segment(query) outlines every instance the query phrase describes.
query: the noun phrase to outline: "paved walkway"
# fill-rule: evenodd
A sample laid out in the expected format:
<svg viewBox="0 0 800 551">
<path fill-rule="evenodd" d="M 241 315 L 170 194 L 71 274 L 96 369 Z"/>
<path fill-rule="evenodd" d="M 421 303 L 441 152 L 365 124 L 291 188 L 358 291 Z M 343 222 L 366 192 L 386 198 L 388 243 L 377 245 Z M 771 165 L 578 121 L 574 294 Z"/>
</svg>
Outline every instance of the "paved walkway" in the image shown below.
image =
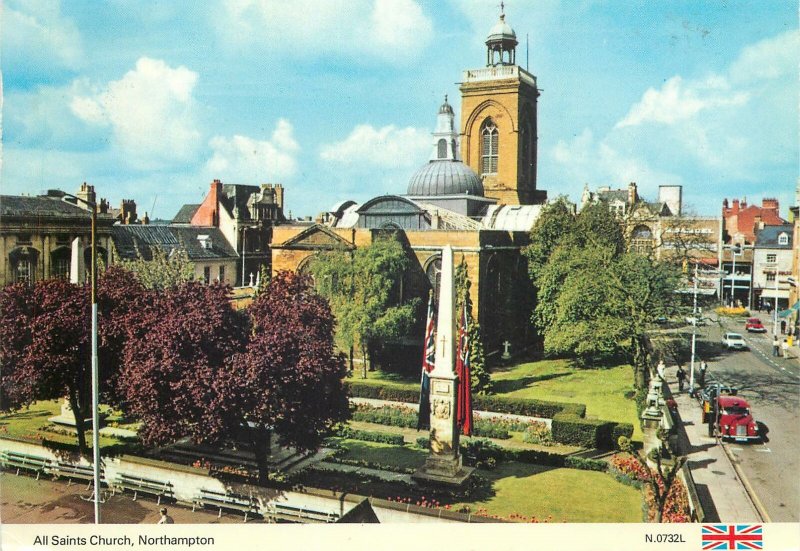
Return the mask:
<svg viewBox="0 0 800 551">
<path fill-rule="evenodd" d="M 721 444 L 708 435 L 707 425 L 701 422 L 701 408 L 696 399 L 690 397 L 687 391 L 679 392 L 674 368 L 667 368 L 667 383 L 678 406 L 679 420 L 679 442 L 680 452 L 688 457 L 687 463 L 697 488 L 697 492 L 705 513 L 705 522 L 762 522 L 747 493 L 743 484 Z"/>
</svg>

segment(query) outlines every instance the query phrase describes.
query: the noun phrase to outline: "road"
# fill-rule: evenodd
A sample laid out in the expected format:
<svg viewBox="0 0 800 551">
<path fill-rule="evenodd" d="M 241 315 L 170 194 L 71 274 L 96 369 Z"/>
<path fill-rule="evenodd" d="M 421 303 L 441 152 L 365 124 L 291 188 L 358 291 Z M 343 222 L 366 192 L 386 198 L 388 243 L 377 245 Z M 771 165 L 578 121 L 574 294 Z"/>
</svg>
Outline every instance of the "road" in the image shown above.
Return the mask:
<svg viewBox="0 0 800 551">
<path fill-rule="evenodd" d="M 753 415 L 766 436 L 761 444 L 726 443 L 768 514 L 772 522 L 796 522 L 800 521 L 800 461 L 800 364 L 797 346 L 792 349 L 794 358 L 772 357 L 772 340 L 769 334 L 747 334 L 740 320 L 724 319 L 720 322 L 698 329 L 698 355 L 708 362 L 708 379 L 738 387 L 740 395 L 749 401 Z M 733 331 L 743 334 L 750 347 L 749 351 L 725 351 L 719 344 L 724 331 Z M 773 327 L 766 315 L 762 313 L 761 318 L 767 328 Z"/>
</svg>

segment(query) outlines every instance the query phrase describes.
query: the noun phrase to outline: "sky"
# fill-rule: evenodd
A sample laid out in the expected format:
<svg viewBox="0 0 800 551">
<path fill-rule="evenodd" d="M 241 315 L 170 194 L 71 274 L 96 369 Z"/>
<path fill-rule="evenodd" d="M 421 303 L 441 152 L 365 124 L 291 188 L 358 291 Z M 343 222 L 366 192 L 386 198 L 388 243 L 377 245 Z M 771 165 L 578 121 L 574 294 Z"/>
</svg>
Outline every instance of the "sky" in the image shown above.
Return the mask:
<svg viewBox="0 0 800 551">
<path fill-rule="evenodd" d="M 461 71 L 485 66 L 485 37 L 500 15 L 495 0 L 216 0 L 199 2 L 171 0 L 4 0 L 2 17 L 2 194 L 37 194 L 54 187 L 74 193 L 85 180 L 116 207 L 124 197 L 154 218 L 171 219 L 184 203 L 200 203 L 213 179 L 240 184 L 283 183 L 287 211 L 294 216 L 313 216 L 348 198 L 360 202 L 384 193 L 403 194 L 413 173 L 429 159 L 437 110 L 447 93 L 459 121 Z M 642 196 L 655 201 L 659 184 L 681 184 L 688 212 L 719 216 L 722 199 L 778 197 L 783 217 L 795 200 L 800 154 L 798 146 L 798 60 L 800 56 L 797 4 L 787 0 L 506 0 L 504 13 L 518 36 L 517 62 L 536 76 L 540 90 L 538 188 L 579 201 L 584 186 L 622 188 L 635 181 Z"/>
</svg>

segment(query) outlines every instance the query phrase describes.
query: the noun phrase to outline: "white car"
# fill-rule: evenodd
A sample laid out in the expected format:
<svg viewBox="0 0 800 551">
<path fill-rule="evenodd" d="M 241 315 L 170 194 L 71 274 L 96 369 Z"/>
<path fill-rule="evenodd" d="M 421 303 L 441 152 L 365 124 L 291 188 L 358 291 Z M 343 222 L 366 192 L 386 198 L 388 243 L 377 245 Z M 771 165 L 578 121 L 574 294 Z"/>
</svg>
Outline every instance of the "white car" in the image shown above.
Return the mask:
<svg viewBox="0 0 800 551">
<path fill-rule="evenodd" d="M 729 350 L 747 350 L 748 346 L 745 340 L 741 334 L 728 332 L 724 334 L 722 338 L 722 345 Z"/>
<path fill-rule="evenodd" d="M 685 319 L 686 323 L 687 323 L 691 325 L 704 326 L 706 325 L 706 319 L 698 315 L 699 316 L 687 316 Z"/>
</svg>

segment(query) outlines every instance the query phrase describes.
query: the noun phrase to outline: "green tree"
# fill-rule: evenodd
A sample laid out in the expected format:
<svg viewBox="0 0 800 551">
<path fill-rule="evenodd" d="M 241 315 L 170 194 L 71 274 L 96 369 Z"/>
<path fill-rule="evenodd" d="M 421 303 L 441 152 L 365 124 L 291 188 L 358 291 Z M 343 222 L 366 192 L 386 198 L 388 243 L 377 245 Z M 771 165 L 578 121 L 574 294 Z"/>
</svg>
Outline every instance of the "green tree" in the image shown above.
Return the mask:
<svg viewBox="0 0 800 551">
<path fill-rule="evenodd" d="M 468 294 L 472 283 L 467 276 L 467 266 L 464 257 L 456 268 L 454 276 L 457 295 L 456 311 L 460 320 L 460 312 L 465 299 L 469 301 L 467 310 L 468 320 L 468 331 L 470 347 L 470 368 L 471 388 L 475 393 L 484 394 L 491 392 L 492 385 L 490 375 L 486 365 L 481 329 L 479 323 L 474 319 L 472 304 Z"/>
<path fill-rule="evenodd" d="M 413 323 L 419 302 L 418 298 L 400 304 L 400 293 L 403 275 L 411 263 L 402 245 L 394 238 L 384 238 L 351 252 L 342 250 L 329 251 L 318 256 L 310 266 L 318 292 L 328 299 L 337 322 L 336 339 L 338 348 L 350 351 L 350 368 L 353 369 L 353 351 L 358 350 L 362 360 L 362 375 L 365 379 L 372 345 L 401 337 L 406 334 Z"/>
<path fill-rule="evenodd" d="M 541 271 L 547 263 L 549 258 L 564 236 L 571 233 L 574 228 L 575 216 L 565 197 L 562 196 L 554 202 L 545 206 L 540 216 L 536 221 L 531 233 L 531 243 L 522 251 L 528 260 L 528 268 L 531 281 L 535 283 Z"/>
<path fill-rule="evenodd" d="M 189 259 L 187 252 L 181 247 L 174 249 L 169 254 L 159 247 L 148 247 L 147 251 L 142 251 L 137 248 L 137 258 L 133 260 L 121 259 L 115 256 L 115 264 L 135 274 L 140 283 L 147 289 L 164 289 L 177 286 L 182 283 L 194 280 L 195 276 L 195 266 Z"/>
<path fill-rule="evenodd" d="M 556 239 L 552 227 L 557 223 L 553 221 L 534 226 L 532 241 L 538 244 L 533 260 L 541 265 L 530 270 L 537 295 L 537 305 L 534 312 L 534 322 L 543 336 L 545 353 L 574 357 L 581 365 L 594 365 L 622 354 L 634 367 L 634 382 L 639 389 L 645 387 L 649 352 L 647 331 L 656 318 L 669 310 L 678 284 L 678 273 L 674 265 L 660 262 L 651 257 L 625 252 L 623 228 L 605 204 L 587 206 L 575 219 L 575 223 L 568 230 L 559 225 L 561 236 Z M 541 251 L 546 249 L 550 252 L 542 264 Z M 543 227 L 544 236 L 536 234 Z"/>
</svg>

